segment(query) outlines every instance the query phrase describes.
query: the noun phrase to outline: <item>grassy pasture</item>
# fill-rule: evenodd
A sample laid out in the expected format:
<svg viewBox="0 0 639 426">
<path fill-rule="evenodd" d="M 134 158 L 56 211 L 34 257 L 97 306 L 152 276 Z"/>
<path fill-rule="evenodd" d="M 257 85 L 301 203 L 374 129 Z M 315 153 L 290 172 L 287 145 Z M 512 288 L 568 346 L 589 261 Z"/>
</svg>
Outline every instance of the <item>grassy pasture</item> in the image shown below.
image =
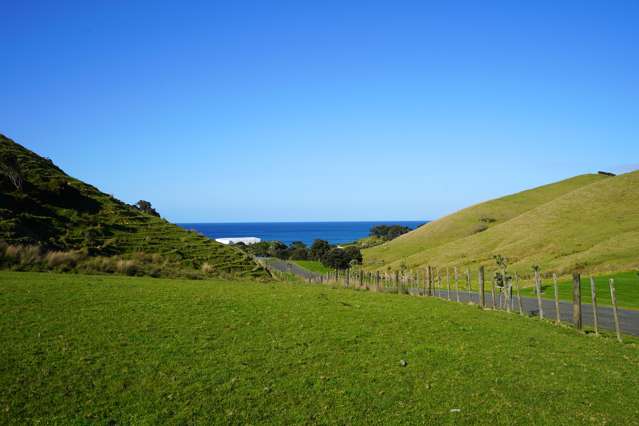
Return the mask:
<svg viewBox="0 0 639 426">
<path fill-rule="evenodd" d="M 24 424 L 40 421 L 50 423 L 216 423 L 220 424 L 271 423 L 413 424 L 417 423 L 542 424 L 632 424 L 639 416 L 639 353 L 636 339 L 618 345 L 613 339 L 584 336 L 573 330 L 502 312 L 483 312 L 472 306 L 457 305 L 438 300 L 338 289 L 318 285 L 217 281 L 198 281 L 124 277 L 2 272 L 0 276 L 0 390 L 0 423 Z"/>
<path fill-rule="evenodd" d="M 639 266 L 639 171 L 612 177 L 597 175 L 584 175 L 472 206 L 425 225 L 388 243 L 362 251 L 367 269 L 398 269 L 404 266 L 410 269 L 430 264 L 440 267 L 463 265 L 494 264 L 493 256 L 499 254 L 508 258 L 511 269 L 519 271 L 529 271 L 532 265 L 539 264 L 544 272 L 552 271 L 562 274 L 568 274 L 577 269 L 597 274 L 630 270 Z"/>
</svg>

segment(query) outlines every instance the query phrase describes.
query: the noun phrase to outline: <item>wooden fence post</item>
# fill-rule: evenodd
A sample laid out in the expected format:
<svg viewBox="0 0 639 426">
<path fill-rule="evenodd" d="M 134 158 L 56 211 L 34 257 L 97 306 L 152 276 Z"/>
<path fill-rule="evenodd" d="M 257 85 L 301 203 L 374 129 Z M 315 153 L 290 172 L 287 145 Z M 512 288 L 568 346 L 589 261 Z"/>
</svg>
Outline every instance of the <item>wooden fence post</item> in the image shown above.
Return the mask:
<svg viewBox="0 0 639 426">
<path fill-rule="evenodd" d="M 535 270 L 535 287 L 537 295 L 538 306 L 538 310 L 539 318 L 543 320 L 543 309 L 541 295 L 541 279 L 539 270 Z"/>
<path fill-rule="evenodd" d="M 437 284 L 436 277 L 436 269 L 435 267 L 431 267 L 431 292 L 433 297 L 437 296 L 436 295 L 436 282 Z"/>
<path fill-rule="evenodd" d="M 614 320 L 617 339 L 620 343 L 622 340 L 619 321 L 617 308 L 616 293 L 614 279 L 610 277 L 609 282 L 611 296 L 611 300 L 613 307 L 613 316 Z"/>
<path fill-rule="evenodd" d="M 376 271 L 376 277 L 375 275 L 376 284 L 376 288 L 379 293 L 380 289 L 380 272 L 378 271 Z"/>
<path fill-rule="evenodd" d="M 506 303 L 506 312 L 510 312 L 510 301 L 511 297 L 510 290 L 510 284 L 508 284 L 508 276 L 506 273 L 506 268 L 503 268 L 501 273 L 502 283 L 504 286 L 504 290 L 506 290 L 506 294 L 504 297 L 504 299 Z"/>
<path fill-rule="evenodd" d="M 451 296 L 450 277 L 449 269 L 447 266 L 446 270 L 447 288 L 447 300 L 449 301 L 451 300 Z"/>
<path fill-rule="evenodd" d="M 429 266 L 428 269 L 428 295 L 431 296 L 433 295 L 433 282 L 435 277 L 433 275 L 433 270 L 432 266 Z"/>
<path fill-rule="evenodd" d="M 520 315 L 524 315 L 523 309 L 521 296 L 519 282 L 519 278 L 517 273 L 515 273 L 514 278 L 515 278 L 515 282 L 517 294 L 518 303 L 518 307 Z"/>
<path fill-rule="evenodd" d="M 581 285 L 580 274 L 577 272 L 573 272 L 573 278 L 572 295 L 573 303 L 572 314 L 573 322 L 576 328 L 580 330 L 582 329 L 582 323 L 581 300 Z"/>
<path fill-rule="evenodd" d="M 395 271 L 395 276 L 394 276 L 396 291 L 397 294 L 400 294 L 400 282 L 399 271 Z"/>
<path fill-rule="evenodd" d="M 560 310 L 559 299 L 558 290 L 557 277 L 556 273 L 553 273 L 554 294 L 555 303 L 556 317 L 556 324 L 560 324 L 561 321 L 560 316 Z"/>
<path fill-rule="evenodd" d="M 478 280 L 479 302 L 481 308 L 485 308 L 484 280 L 485 278 L 485 273 L 484 266 L 480 266 L 479 269 Z"/>
<path fill-rule="evenodd" d="M 468 268 L 466 268 L 466 273 L 467 289 L 468 301 L 471 302 L 472 302 L 471 293 L 471 278 L 470 269 Z"/>
<path fill-rule="evenodd" d="M 593 323 L 594 327 L 595 335 L 599 336 L 598 327 L 598 314 L 597 309 L 596 288 L 596 284 L 594 278 L 590 276 L 591 298 L 593 313 Z"/>
<path fill-rule="evenodd" d="M 491 293 L 492 299 L 491 297 L 492 303 L 492 308 L 493 310 L 496 309 L 496 298 L 495 287 L 494 278 L 491 278 Z"/>
<path fill-rule="evenodd" d="M 424 296 L 425 296 L 429 295 L 430 275 L 430 266 L 427 265 L 424 271 L 425 272 L 424 283 Z"/>
<path fill-rule="evenodd" d="M 459 304 L 460 300 L 459 289 L 458 272 L 457 267 L 454 267 L 454 278 L 455 284 L 456 300 Z"/>
<path fill-rule="evenodd" d="M 441 269 L 438 269 L 437 278 L 437 282 L 439 290 L 438 291 L 438 297 L 442 298 L 442 282 Z"/>
</svg>

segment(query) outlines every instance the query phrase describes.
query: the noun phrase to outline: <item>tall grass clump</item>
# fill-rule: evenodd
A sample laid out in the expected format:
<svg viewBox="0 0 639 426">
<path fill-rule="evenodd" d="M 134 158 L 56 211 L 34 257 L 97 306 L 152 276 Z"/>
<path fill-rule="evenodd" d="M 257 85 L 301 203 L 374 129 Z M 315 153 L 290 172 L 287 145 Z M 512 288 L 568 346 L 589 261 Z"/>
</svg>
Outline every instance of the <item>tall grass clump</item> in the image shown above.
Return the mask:
<svg viewBox="0 0 639 426">
<path fill-rule="evenodd" d="M 207 262 L 204 262 L 202 266 L 201 265 L 201 270 L 204 274 L 209 275 L 214 273 L 215 271 L 215 267 Z"/>
<path fill-rule="evenodd" d="M 129 260 L 121 259 L 116 262 L 116 271 L 119 273 L 130 276 L 136 275 L 138 268 L 136 260 Z"/>
<path fill-rule="evenodd" d="M 74 269 L 78 264 L 82 260 L 86 257 L 86 252 L 76 250 L 72 251 L 51 251 L 47 253 L 44 257 L 47 265 L 50 269 L 59 269 L 64 271 L 68 271 Z"/>
</svg>

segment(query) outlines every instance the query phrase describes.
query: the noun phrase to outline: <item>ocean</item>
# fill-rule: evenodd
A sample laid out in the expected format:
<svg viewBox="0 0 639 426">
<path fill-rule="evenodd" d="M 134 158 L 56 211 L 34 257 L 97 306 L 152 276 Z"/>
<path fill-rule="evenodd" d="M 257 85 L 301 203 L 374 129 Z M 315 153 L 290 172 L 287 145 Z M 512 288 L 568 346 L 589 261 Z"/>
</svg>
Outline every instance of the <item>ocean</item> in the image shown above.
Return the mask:
<svg viewBox="0 0 639 426">
<path fill-rule="evenodd" d="M 212 239 L 228 237 L 257 237 L 265 241 L 276 240 L 288 244 L 294 241 L 301 241 L 310 246 L 315 239 L 323 239 L 332 244 L 348 243 L 367 236 L 372 227 L 378 225 L 393 225 L 398 224 L 413 229 L 427 222 L 425 221 L 391 221 L 331 222 L 275 222 L 253 223 L 187 223 L 177 224 L 184 228 L 197 231 Z"/>
</svg>

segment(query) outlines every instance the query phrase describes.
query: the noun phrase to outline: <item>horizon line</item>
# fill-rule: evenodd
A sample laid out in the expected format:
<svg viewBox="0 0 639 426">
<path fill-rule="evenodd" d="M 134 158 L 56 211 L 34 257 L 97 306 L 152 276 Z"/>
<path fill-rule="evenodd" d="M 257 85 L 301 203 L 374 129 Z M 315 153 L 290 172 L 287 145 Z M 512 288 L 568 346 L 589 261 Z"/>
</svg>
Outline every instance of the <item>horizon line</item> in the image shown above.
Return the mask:
<svg viewBox="0 0 639 426">
<path fill-rule="evenodd" d="M 231 222 L 222 221 L 220 222 L 185 222 L 179 221 L 173 222 L 177 225 L 206 224 L 254 224 L 277 223 L 364 223 L 377 222 L 381 223 L 388 222 L 423 222 L 425 223 L 433 220 L 415 219 L 394 219 L 392 220 L 322 220 L 313 220 L 291 221 L 253 221 Z"/>
</svg>

